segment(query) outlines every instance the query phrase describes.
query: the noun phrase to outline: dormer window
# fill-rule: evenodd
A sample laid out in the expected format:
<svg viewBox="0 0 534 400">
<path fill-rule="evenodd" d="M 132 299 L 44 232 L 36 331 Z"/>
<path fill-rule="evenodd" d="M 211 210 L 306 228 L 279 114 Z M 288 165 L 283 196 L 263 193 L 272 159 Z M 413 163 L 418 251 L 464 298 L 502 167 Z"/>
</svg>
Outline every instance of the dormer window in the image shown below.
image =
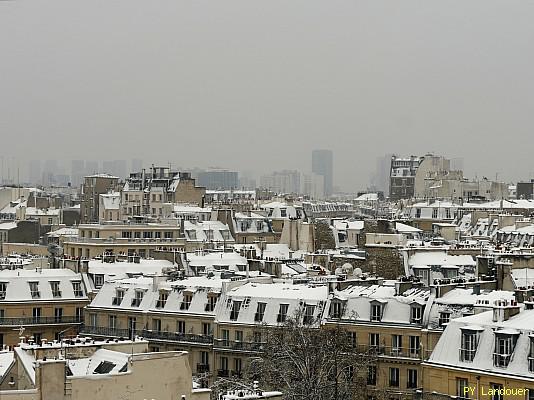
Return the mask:
<svg viewBox="0 0 534 400">
<path fill-rule="evenodd" d="M 504 330 L 500 331 L 495 331 L 495 336 L 494 366 L 499 367 L 506 368 L 509 364 L 514 351 L 517 338 L 519 333 L 515 331 L 511 330 Z"/>
<path fill-rule="evenodd" d="M 168 292 L 163 290 L 159 292 L 159 297 L 156 303 L 156 308 L 164 308 L 168 298 Z"/>
<path fill-rule="evenodd" d="M 132 300 L 131 306 L 134 307 L 140 307 L 140 305 L 142 301 L 144 295 L 144 291 L 140 290 L 136 290 L 135 292 L 135 296 Z"/>
<path fill-rule="evenodd" d="M 439 327 L 443 327 L 450 322 L 450 312 L 440 312 L 439 317 Z"/>
<path fill-rule="evenodd" d="M 530 339 L 530 346 L 528 360 L 529 368 L 529 372 L 534 372 L 534 334 L 531 334 Z"/>
<path fill-rule="evenodd" d="M 97 289 L 102 287 L 104 283 L 104 275 L 100 274 L 96 274 L 95 276 L 94 274 L 94 284 Z"/>
<path fill-rule="evenodd" d="M 479 338 L 479 331 L 475 328 L 466 327 L 461 329 L 462 333 L 461 340 L 460 357 L 460 361 L 465 362 L 473 362 L 477 350 Z"/>
<path fill-rule="evenodd" d="M 283 323 L 286 321 L 289 305 L 287 304 L 280 304 L 278 316 L 277 314 L 277 322 L 279 323 Z"/>
<path fill-rule="evenodd" d="M 417 304 L 413 304 L 411 307 L 410 312 L 410 322 L 413 323 L 417 323 L 417 324 L 421 323 L 422 319 L 423 308 L 421 305 Z"/>
<path fill-rule="evenodd" d="M 39 289 L 38 282 L 29 282 L 30 291 L 32 299 L 36 299 L 40 298 L 40 293 Z"/>
<path fill-rule="evenodd" d="M 337 300 L 333 300 L 331 303 L 330 308 L 330 318 L 335 319 L 339 319 L 342 317 L 343 311 L 343 304 L 341 301 Z"/>
<path fill-rule="evenodd" d="M 238 319 L 239 313 L 241 306 L 242 302 L 240 301 L 233 301 L 232 303 L 232 307 L 230 315 L 230 320 L 235 321 Z"/>
<path fill-rule="evenodd" d="M 379 322 L 382 320 L 383 312 L 384 305 L 382 303 L 378 302 L 372 302 L 371 305 L 371 315 L 370 320 L 374 322 Z"/>
<path fill-rule="evenodd" d="M 124 290 L 122 289 L 117 289 L 116 291 L 116 295 L 112 300 L 112 305 L 119 306 L 120 306 L 124 297 Z"/>
<path fill-rule="evenodd" d="M 213 312 L 215 308 L 218 298 L 218 296 L 212 295 L 210 296 L 208 296 L 208 303 L 206 304 L 205 311 L 208 312 Z"/>
<path fill-rule="evenodd" d="M 315 305 L 305 305 L 305 309 L 304 313 L 303 324 L 308 325 L 312 323 L 313 321 L 315 309 Z"/>
<path fill-rule="evenodd" d="M 193 295 L 189 293 L 184 293 L 182 302 L 180 306 L 180 310 L 188 310 L 191 304 Z"/>
<path fill-rule="evenodd" d="M 0 300 L 4 300 L 6 298 L 7 286 L 7 282 L 0 282 Z"/>
<path fill-rule="evenodd" d="M 53 298 L 59 298 L 61 297 L 60 282 L 58 281 L 51 281 L 50 284 Z"/>
<path fill-rule="evenodd" d="M 79 281 L 73 281 L 72 284 L 74 295 L 76 297 L 83 297 L 84 294 L 81 286 L 81 282 Z"/>
<path fill-rule="evenodd" d="M 258 302 L 257 305 L 257 310 L 255 316 L 255 322 L 262 322 L 264 317 L 266 307 L 266 303 L 260 302 Z"/>
</svg>

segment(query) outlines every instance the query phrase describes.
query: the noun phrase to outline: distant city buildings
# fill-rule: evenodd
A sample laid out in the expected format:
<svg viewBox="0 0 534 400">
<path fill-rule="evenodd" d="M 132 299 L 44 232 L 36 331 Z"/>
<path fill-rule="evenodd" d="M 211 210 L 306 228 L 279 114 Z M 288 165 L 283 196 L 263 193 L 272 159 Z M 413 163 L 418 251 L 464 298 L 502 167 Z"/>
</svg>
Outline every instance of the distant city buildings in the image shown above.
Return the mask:
<svg viewBox="0 0 534 400">
<path fill-rule="evenodd" d="M 293 170 L 284 170 L 280 171 L 276 171 L 271 174 L 262 176 L 260 179 L 260 186 L 263 188 L 268 189 L 276 193 L 296 194 L 301 192 L 301 175 L 299 171 Z"/>
<path fill-rule="evenodd" d="M 211 190 L 223 189 L 237 189 L 239 186 L 238 172 L 225 169 L 211 169 L 199 172 L 197 180 L 199 185 Z"/>
<path fill-rule="evenodd" d="M 333 192 L 333 152 L 330 150 L 319 150 L 312 150 L 312 173 L 323 177 L 324 190 L 325 196 L 330 196 Z"/>
<path fill-rule="evenodd" d="M 417 170 L 422 160 L 422 157 L 414 156 L 406 157 L 392 156 L 391 160 L 390 175 L 389 196 L 392 201 L 397 201 L 403 199 L 408 199 L 414 197 L 415 189 L 415 178 Z"/>
</svg>

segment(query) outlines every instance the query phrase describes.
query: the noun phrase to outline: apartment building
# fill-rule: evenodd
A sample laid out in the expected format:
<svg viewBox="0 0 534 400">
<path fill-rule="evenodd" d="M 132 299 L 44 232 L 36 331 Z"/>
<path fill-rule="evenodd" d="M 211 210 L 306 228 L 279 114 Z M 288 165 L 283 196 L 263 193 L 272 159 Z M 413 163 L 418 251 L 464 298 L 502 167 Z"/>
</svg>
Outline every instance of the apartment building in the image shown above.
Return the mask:
<svg viewBox="0 0 534 400">
<path fill-rule="evenodd" d="M 122 255 L 126 256 L 137 255 L 143 258 L 151 257 L 154 251 L 162 248 L 169 249 L 185 249 L 185 240 L 181 234 L 179 226 L 156 223 L 111 223 L 107 224 L 85 224 L 79 225 L 79 237 L 66 239 L 64 243 L 64 254 L 68 256 L 90 259 L 104 255 Z"/>
<path fill-rule="evenodd" d="M 106 174 L 94 174 L 96 175 L 85 176 L 81 189 L 80 217 L 82 223 L 94 222 L 98 222 L 99 220 L 100 195 L 119 189 L 119 178 L 117 177 Z"/>
<path fill-rule="evenodd" d="M 67 335 L 75 335 L 83 321 L 83 309 L 89 302 L 82 276 L 68 269 L 5 269 L 0 271 L 0 345 L 14 346 L 18 343 L 20 337 L 32 337 L 35 342 L 39 342 L 43 339 L 53 340 L 59 338 L 61 332 Z"/>
<path fill-rule="evenodd" d="M 425 379 L 423 385 L 424 395 L 429 394 L 466 399 L 490 398 L 494 399 L 513 398 L 530 400 L 534 398 L 534 303 L 530 302 L 523 304 L 507 300 L 495 300 L 491 305 L 492 310 L 474 315 L 456 319 L 449 323 L 428 361 L 423 364 Z"/>
<path fill-rule="evenodd" d="M 392 156 L 391 160 L 389 190 L 389 194 L 390 200 L 395 201 L 413 198 L 415 194 L 415 179 L 418 168 L 424 157 L 413 156 L 405 157 Z"/>
</svg>

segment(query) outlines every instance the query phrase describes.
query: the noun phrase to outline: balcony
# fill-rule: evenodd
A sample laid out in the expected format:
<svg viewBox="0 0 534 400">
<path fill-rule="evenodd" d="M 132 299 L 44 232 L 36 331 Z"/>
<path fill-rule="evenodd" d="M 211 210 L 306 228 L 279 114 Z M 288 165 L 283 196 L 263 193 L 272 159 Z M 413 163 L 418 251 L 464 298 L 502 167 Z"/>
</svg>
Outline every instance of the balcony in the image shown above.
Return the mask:
<svg viewBox="0 0 534 400">
<path fill-rule="evenodd" d="M 134 336 L 139 336 L 151 340 L 188 343 L 193 343 L 205 345 L 211 345 L 213 342 L 213 337 L 210 335 L 203 335 L 152 330 L 135 330 L 105 327 L 85 326 L 82 332 L 87 335 L 105 336 L 114 337 L 124 337 L 126 338 Z"/>
<path fill-rule="evenodd" d="M 422 352 L 418 349 L 399 347 L 384 346 L 362 345 L 353 346 L 357 352 L 381 357 L 402 358 L 406 358 L 414 360 L 423 360 Z M 431 351 L 427 351 L 427 356 L 431 355 Z"/>
<path fill-rule="evenodd" d="M 79 317 L 73 316 L 65 316 L 59 317 L 33 317 L 11 318 L 0 318 L 0 326 L 14 326 L 37 325 L 42 325 L 65 324 L 79 324 L 83 322 L 83 319 L 80 315 Z"/>
<path fill-rule="evenodd" d="M 493 356 L 494 366 L 504 368 L 508 367 L 509 364 L 511 360 L 512 354 L 505 354 L 493 353 Z"/>
<path fill-rule="evenodd" d="M 209 364 L 198 363 L 197 366 L 197 373 L 206 373 L 210 371 L 210 367 Z"/>
<path fill-rule="evenodd" d="M 250 352 L 259 352 L 263 350 L 263 343 L 255 342 L 231 341 L 227 339 L 214 339 L 214 346 L 221 349 L 225 349 L 237 351 Z"/>
<path fill-rule="evenodd" d="M 476 353 L 476 349 L 459 349 L 460 360 L 463 362 L 472 362 L 474 359 Z"/>
</svg>

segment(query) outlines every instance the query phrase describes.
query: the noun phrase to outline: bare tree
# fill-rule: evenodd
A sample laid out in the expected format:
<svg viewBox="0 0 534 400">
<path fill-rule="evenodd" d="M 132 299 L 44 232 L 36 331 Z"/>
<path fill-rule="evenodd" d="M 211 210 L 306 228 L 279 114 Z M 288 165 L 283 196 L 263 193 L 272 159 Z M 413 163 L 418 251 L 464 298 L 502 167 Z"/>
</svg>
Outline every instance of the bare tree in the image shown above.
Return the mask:
<svg viewBox="0 0 534 400">
<path fill-rule="evenodd" d="M 308 321 L 310 324 L 302 324 L 302 319 L 297 316 L 276 327 L 270 326 L 262 326 L 262 343 L 261 352 L 250 361 L 248 371 L 250 379 L 258 380 L 263 388 L 283 391 L 286 400 L 351 400 L 366 396 L 366 384 L 368 365 L 376 361 L 375 356 L 365 351 L 361 351 L 353 344 L 348 332 L 339 326 L 331 328 L 318 328 L 316 321 Z"/>
</svg>

